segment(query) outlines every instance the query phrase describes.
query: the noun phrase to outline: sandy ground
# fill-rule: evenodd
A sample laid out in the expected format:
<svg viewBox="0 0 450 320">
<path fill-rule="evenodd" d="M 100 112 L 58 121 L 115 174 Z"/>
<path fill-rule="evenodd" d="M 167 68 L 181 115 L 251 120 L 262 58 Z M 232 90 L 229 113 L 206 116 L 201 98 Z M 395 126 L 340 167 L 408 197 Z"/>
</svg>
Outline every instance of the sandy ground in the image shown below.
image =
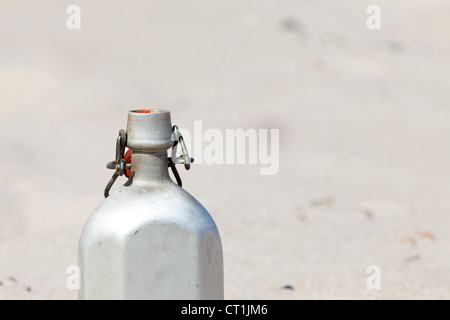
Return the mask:
<svg viewBox="0 0 450 320">
<path fill-rule="evenodd" d="M 113 159 L 117 130 L 125 128 L 128 109 L 158 107 L 171 110 L 173 123 L 192 131 L 195 121 L 201 120 L 204 129 L 280 129 L 279 171 L 276 175 L 260 176 L 260 165 L 194 165 L 190 172 L 181 171 L 184 187 L 209 209 L 219 228 L 224 246 L 225 299 L 449 299 L 450 191 L 450 98 L 449 94 L 450 54 L 450 5 L 448 1 L 339 1 L 220 1 L 12 1 L 0 0 L 0 96 L 2 143 L 0 202 L 0 299 L 77 299 L 77 291 L 66 288 L 68 266 L 76 264 L 78 239 L 84 222 L 103 198 L 103 190 L 112 173 L 104 164 Z M 366 7 L 376 3 L 381 9 L 381 30 L 368 30 Z M 81 30 L 68 30 L 66 8 L 73 3 L 81 8 Z M 379 266 L 381 289 L 368 288 L 368 267 Z"/>
</svg>

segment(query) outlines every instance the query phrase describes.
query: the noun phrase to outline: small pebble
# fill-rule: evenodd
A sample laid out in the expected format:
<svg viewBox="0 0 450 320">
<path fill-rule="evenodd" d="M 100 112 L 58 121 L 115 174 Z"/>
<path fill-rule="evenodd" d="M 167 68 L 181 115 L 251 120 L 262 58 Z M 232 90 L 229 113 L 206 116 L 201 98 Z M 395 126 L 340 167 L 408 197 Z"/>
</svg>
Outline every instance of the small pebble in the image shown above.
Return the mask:
<svg viewBox="0 0 450 320">
<path fill-rule="evenodd" d="M 281 288 L 283 289 L 290 290 L 294 290 L 294 287 L 290 285 L 286 285 Z"/>
</svg>

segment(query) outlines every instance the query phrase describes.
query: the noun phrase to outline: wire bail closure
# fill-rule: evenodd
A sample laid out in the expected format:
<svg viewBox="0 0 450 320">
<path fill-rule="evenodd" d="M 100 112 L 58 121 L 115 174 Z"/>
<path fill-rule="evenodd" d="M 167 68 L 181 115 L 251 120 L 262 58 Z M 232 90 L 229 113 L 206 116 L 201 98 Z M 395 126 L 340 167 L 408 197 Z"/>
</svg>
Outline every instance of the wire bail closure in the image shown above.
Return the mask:
<svg viewBox="0 0 450 320">
<path fill-rule="evenodd" d="M 124 175 L 126 169 L 131 169 L 131 164 L 127 164 L 124 158 L 127 136 L 125 130 L 121 129 L 119 133 L 118 137 L 116 141 L 116 152 L 115 161 L 107 162 L 107 168 L 115 170 L 113 175 L 105 188 L 104 195 L 106 199 L 109 195 L 109 191 L 117 178 L 120 174 L 120 176 Z"/>
<path fill-rule="evenodd" d="M 190 164 L 195 161 L 194 160 L 193 158 L 190 158 L 183 138 L 176 125 L 175 124 L 172 128 L 172 134 L 175 140 L 172 149 L 171 159 L 174 164 L 184 164 L 186 170 L 190 170 Z M 178 145 L 181 145 L 182 153 L 181 157 L 176 157 L 176 156 Z"/>
<path fill-rule="evenodd" d="M 168 157 L 168 166 L 171 170 L 179 186 L 182 187 L 182 183 L 181 178 L 175 166 L 177 164 L 183 164 L 186 170 L 190 170 L 190 164 L 194 162 L 194 158 L 190 158 L 183 138 L 176 125 L 172 126 L 172 133 L 173 143 L 170 157 Z M 131 170 L 133 166 L 124 159 L 125 152 L 125 148 L 127 144 L 127 135 L 125 130 L 121 128 L 116 143 L 116 155 L 115 160 L 107 163 L 106 168 L 115 170 L 115 171 L 105 188 L 104 193 L 105 198 L 109 197 L 109 192 L 117 177 L 124 175 L 126 170 Z M 178 146 L 180 144 L 182 152 L 181 156 L 176 157 Z M 131 175 L 133 175 L 132 171 Z"/>
</svg>

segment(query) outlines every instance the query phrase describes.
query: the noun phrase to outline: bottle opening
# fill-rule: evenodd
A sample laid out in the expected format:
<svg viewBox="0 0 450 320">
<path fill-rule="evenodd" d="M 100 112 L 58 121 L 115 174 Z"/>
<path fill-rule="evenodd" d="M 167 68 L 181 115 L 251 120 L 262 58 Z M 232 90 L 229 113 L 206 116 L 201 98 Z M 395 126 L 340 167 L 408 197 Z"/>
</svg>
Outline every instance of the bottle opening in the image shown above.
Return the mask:
<svg viewBox="0 0 450 320">
<path fill-rule="evenodd" d="M 147 109 L 143 109 L 141 110 L 133 110 L 130 112 L 139 113 L 164 113 L 168 111 L 163 110 Z"/>
</svg>

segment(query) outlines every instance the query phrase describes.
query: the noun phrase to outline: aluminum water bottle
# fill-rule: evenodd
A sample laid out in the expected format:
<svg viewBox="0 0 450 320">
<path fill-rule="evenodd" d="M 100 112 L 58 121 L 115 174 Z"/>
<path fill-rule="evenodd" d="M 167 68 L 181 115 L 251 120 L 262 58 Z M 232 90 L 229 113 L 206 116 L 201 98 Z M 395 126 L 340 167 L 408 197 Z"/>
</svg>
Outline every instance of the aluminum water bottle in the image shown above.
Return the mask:
<svg viewBox="0 0 450 320">
<path fill-rule="evenodd" d="M 192 196 L 182 188 L 177 171 L 173 170 L 179 183 L 174 183 L 169 176 L 168 167 L 174 169 L 177 162 L 189 167 L 191 160 L 176 126 L 172 126 L 169 110 L 136 110 L 128 112 L 127 131 L 121 130 L 116 147 L 116 160 L 108 166 L 116 170 L 105 192 L 106 197 L 89 217 L 83 229 L 79 242 L 79 264 L 81 275 L 80 299 L 223 299 L 224 294 L 223 281 L 223 261 L 221 240 L 215 223 L 205 208 Z M 116 178 L 127 170 L 131 173 L 127 182 L 109 196 L 109 189 Z M 131 150 L 131 165 L 123 159 L 125 145 Z M 184 152 L 181 157 L 176 157 L 176 147 L 181 146 Z M 172 155 L 168 157 L 168 148 L 172 148 Z"/>
</svg>

